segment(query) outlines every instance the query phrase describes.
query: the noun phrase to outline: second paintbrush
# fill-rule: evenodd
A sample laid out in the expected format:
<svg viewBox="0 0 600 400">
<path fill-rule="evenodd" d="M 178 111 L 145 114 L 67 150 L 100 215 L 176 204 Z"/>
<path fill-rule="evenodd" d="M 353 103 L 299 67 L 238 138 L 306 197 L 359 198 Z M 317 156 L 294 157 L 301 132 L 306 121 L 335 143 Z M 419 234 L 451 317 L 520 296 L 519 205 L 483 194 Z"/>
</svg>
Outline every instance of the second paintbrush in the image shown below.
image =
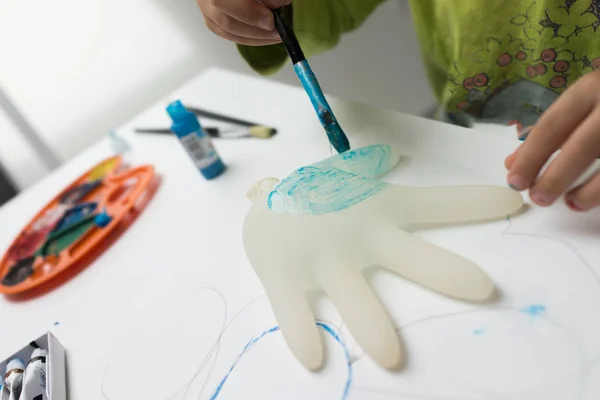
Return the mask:
<svg viewBox="0 0 600 400">
<path fill-rule="evenodd" d="M 253 137 L 263 139 L 267 139 L 271 137 L 276 133 L 275 129 L 262 126 L 250 126 L 246 127 L 242 127 L 233 129 L 223 129 L 215 127 L 203 127 L 204 132 L 208 135 L 213 138 L 229 139 L 248 138 Z M 164 134 L 172 134 L 171 130 L 167 128 L 135 128 L 135 133 Z"/>
</svg>

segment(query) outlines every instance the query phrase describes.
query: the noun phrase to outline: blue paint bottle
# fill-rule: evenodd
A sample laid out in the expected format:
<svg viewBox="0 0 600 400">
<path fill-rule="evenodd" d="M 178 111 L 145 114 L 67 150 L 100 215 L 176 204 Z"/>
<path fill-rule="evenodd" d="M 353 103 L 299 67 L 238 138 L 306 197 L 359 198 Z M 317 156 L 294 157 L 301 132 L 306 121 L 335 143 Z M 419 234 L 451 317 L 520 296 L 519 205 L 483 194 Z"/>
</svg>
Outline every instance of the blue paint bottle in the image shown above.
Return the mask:
<svg viewBox="0 0 600 400">
<path fill-rule="evenodd" d="M 213 146 L 209 136 L 203 130 L 198 120 L 194 114 L 188 111 L 180 101 L 176 101 L 167 106 L 167 111 L 173 122 L 171 128 L 182 144 L 204 177 L 209 180 L 217 177 L 225 171 L 226 167 L 220 158 Z"/>
</svg>

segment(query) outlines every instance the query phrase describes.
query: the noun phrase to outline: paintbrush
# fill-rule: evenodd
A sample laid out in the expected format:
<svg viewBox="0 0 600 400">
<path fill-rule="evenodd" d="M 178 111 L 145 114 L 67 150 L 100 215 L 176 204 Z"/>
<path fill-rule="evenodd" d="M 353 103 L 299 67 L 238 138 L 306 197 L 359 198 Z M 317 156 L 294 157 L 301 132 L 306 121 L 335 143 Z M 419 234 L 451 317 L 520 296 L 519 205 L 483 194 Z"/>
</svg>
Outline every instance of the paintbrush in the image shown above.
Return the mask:
<svg viewBox="0 0 600 400">
<path fill-rule="evenodd" d="M 225 130 L 215 127 L 202 127 L 203 131 L 209 136 L 213 138 L 232 139 L 245 138 L 249 138 L 253 137 L 263 139 L 267 139 L 274 135 L 276 131 L 274 129 L 260 126 L 248 126 L 237 129 L 231 129 Z M 135 133 L 165 134 L 172 134 L 172 131 L 168 128 L 135 128 Z"/>
<path fill-rule="evenodd" d="M 290 57 L 296 73 L 302 84 L 304 89 L 309 97 L 321 123 L 325 130 L 331 144 L 339 154 L 350 149 L 350 144 L 347 137 L 338 122 L 321 89 L 317 79 L 304 55 L 293 29 L 289 26 L 285 20 L 283 8 L 279 8 L 272 11 L 274 15 L 275 26 L 284 46 Z"/>
<path fill-rule="evenodd" d="M 199 108 L 194 107 L 186 106 L 186 108 L 197 116 L 205 118 L 219 121 L 233 124 L 249 128 L 251 131 L 251 136 L 263 138 L 268 138 L 272 136 L 277 133 L 276 129 L 232 117 L 219 114 L 206 110 Z"/>
</svg>

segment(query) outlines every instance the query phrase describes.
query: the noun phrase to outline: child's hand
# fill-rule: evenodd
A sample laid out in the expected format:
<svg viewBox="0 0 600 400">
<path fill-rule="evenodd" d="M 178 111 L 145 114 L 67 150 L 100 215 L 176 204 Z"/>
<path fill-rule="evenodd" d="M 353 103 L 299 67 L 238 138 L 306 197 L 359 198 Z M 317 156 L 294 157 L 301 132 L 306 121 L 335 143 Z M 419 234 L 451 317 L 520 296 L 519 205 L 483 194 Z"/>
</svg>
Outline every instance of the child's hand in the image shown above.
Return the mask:
<svg viewBox="0 0 600 400">
<path fill-rule="evenodd" d="M 272 13 L 269 8 L 273 9 L 289 4 L 292 0 L 264 0 L 260 2 L 256 0 L 196 0 L 204 16 L 207 27 L 214 33 L 223 38 L 240 44 L 258 46 L 279 43 L 280 39 L 274 28 L 274 21 Z"/>
<path fill-rule="evenodd" d="M 551 205 L 584 173 L 596 158 L 600 156 L 600 70 L 584 76 L 558 98 L 554 104 L 546 110 L 519 149 L 505 159 L 505 164 L 508 170 L 508 183 L 517 190 L 530 189 L 531 200 L 541 206 Z M 566 193 L 566 202 L 572 210 L 585 211 L 600 205 L 600 173 L 597 173 L 581 185 L 574 188 Z M 547 170 L 536 180 L 541 169 L 555 151 L 562 148 L 561 153 L 551 162 Z"/>
</svg>

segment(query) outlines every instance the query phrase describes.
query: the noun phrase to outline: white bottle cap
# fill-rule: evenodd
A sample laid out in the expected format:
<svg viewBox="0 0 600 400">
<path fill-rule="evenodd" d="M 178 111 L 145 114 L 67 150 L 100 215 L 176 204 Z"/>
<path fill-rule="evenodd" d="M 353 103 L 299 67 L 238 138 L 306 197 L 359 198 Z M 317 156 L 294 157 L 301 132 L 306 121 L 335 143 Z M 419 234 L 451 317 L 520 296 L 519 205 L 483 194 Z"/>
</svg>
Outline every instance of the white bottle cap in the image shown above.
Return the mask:
<svg viewBox="0 0 600 400">
<path fill-rule="evenodd" d="M 34 349 L 31 355 L 31 359 L 38 357 L 47 357 L 48 355 L 48 351 L 42 348 L 37 348 L 35 349 Z"/>
<path fill-rule="evenodd" d="M 25 365 L 23 361 L 20 359 L 17 358 L 10 360 L 7 365 L 6 372 L 8 372 L 14 369 L 25 369 Z"/>
</svg>

